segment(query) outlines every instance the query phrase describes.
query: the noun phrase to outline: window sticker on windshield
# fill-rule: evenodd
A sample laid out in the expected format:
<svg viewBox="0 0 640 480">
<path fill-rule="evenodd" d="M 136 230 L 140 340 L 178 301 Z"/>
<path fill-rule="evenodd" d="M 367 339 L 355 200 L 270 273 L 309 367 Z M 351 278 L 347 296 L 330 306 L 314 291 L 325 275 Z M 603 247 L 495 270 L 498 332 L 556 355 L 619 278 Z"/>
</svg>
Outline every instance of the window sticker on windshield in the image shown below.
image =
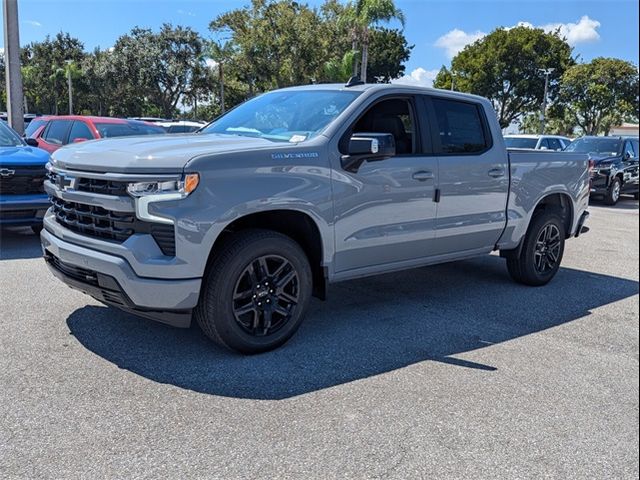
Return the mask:
<svg viewBox="0 0 640 480">
<path fill-rule="evenodd" d="M 289 140 L 290 143 L 296 143 L 304 141 L 306 138 L 306 136 L 304 135 L 293 135 Z"/>
</svg>

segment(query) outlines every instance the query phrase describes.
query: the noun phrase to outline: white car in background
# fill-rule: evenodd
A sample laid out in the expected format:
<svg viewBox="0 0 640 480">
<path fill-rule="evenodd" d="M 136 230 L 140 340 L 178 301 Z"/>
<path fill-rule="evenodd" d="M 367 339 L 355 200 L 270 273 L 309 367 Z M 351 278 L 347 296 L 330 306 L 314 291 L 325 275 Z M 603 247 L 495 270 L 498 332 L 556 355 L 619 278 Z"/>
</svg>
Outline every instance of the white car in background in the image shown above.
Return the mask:
<svg viewBox="0 0 640 480">
<path fill-rule="evenodd" d="M 163 127 L 169 134 L 180 133 L 191 133 L 196 131 L 200 129 L 206 125 L 206 122 L 185 120 L 178 120 L 174 121 L 157 122 L 157 125 Z"/>
<path fill-rule="evenodd" d="M 505 135 L 504 137 L 507 148 L 529 149 L 536 150 L 548 150 L 559 151 L 563 150 L 571 143 L 571 139 L 562 136 L 550 135 L 518 134 L 516 135 Z"/>
</svg>

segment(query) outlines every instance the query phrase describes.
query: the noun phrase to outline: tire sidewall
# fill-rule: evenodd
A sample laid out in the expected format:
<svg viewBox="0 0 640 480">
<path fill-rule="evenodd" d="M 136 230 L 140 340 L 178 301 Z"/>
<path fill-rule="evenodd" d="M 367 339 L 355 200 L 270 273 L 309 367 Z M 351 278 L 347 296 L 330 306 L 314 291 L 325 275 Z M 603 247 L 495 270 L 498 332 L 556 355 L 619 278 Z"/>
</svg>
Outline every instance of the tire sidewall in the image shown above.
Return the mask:
<svg viewBox="0 0 640 480">
<path fill-rule="evenodd" d="M 261 238 L 255 242 L 248 243 L 224 264 L 213 266 L 219 268 L 214 274 L 222 275 L 221 281 L 216 281 L 217 291 L 208 291 L 208 301 L 212 302 L 214 311 L 218 313 L 218 318 L 208 319 L 215 322 L 218 334 L 230 348 L 246 353 L 258 353 L 276 348 L 284 343 L 294 334 L 301 324 L 311 296 L 312 284 L 312 272 L 305 254 L 298 244 L 284 236 L 277 234 L 269 238 Z M 262 337 L 253 336 L 242 329 L 235 319 L 232 300 L 236 284 L 240 276 L 251 262 L 264 255 L 278 255 L 288 260 L 297 272 L 299 281 L 299 301 L 294 310 L 292 317 L 283 327 L 273 334 Z"/>
<path fill-rule="evenodd" d="M 554 278 L 560 267 L 564 253 L 565 243 L 563 220 L 557 214 L 547 213 L 534 218 L 533 222 L 530 229 L 523 254 L 523 259 L 527 275 L 532 281 L 532 283 L 539 285 L 544 285 Z M 543 229 L 550 224 L 555 225 L 561 234 L 560 239 L 561 244 L 559 254 L 558 261 L 552 270 L 544 274 L 538 272 L 535 267 L 535 245 L 538 237 Z"/>
</svg>

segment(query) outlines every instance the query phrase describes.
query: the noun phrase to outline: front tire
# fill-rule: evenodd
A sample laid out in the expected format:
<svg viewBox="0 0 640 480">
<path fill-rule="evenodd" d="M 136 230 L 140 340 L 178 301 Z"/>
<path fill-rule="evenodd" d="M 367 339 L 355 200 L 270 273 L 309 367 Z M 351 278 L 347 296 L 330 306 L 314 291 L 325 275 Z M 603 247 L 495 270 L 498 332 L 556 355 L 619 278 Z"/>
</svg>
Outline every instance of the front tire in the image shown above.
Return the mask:
<svg viewBox="0 0 640 480">
<path fill-rule="evenodd" d="M 229 349 L 248 354 L 253 354 L 272 350 L 284 344 L 296 331 L 302 322 L 311 297 L 312 287 L 312 274 L 308 259 L 300 246 L 290 238 L 277 232 L 265 230 L 250 230 L 236 233 L 223 244 L 209 268 L 203 283 L 199 304 L 195 311 L 195 317 L 203 332 L 216 343 Z"/>
<path fill-rule="evenodd" d="M 31 228 L 32 232 L 36 235 L 40 235 L 41 231 L 43 230 L 43 226 L 41 225 L 35 225 L 31 226 Z"/>
<path fill-rule="evenodd" d="M 622 189 L 622 182 L 619 177 L 615 177 L 612 181 L 605 195 L 604 200 L 605 204 L 612 206 L 617 204 L 620 198 Z"/>
<path fill-rule="evenodd" d="M 507 265 L 510 275 L 516 282 L 531 286 L 543 286 L 550 282 L 555 276 L 560 267 L 564 252 L 565 240 L 564 225 L 561 217 L 555 213 L 542 211 L 535 214 L 525 238 L 523 246 L 519 256 L 507 259 Z"/>
</svg>

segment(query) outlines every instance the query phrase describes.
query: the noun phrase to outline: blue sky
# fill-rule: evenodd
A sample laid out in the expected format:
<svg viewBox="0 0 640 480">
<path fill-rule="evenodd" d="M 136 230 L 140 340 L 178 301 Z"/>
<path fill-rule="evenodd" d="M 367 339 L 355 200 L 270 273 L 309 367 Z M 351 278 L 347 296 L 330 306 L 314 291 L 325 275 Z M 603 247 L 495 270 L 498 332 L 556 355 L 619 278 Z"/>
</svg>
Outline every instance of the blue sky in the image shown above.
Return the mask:
<svg viewBox="0 0 640 480">
<path fill-rule="evenodd" d="M 396 4 L 404 11 L 406 18 L 405 34 L 409 42 L 416 45 L 407 66 L 406 82 L 428 84 L 442 64 L 448 65 L 452 55 L 467 43 L 500 26 L 509 27 L 521 22 L 549 29 L 560 27 L 574 47 L 574 53 L 587 61 L 597 56 L 609 56 L 627 59 L 638 65 L 638 2 L 625 0 L 575 1 L 552 0 L 540 1 L 468 1 L 396 0 Z M 96 47 L 109 48 L 118 36 L 137 26 L 156 28 L 165 22 L 190 26 L 205 36 L 209 36 L 208 23 L 220 13 L 248 4 L 249 0 L 33 0 L 19 0 L 21 44 L 41 40 L 60 31 L 68 32 L 83 41 L 87 50 Z M 322 0 L 309 0 L 310 5 L 320 5 Z"/>
</svg>

